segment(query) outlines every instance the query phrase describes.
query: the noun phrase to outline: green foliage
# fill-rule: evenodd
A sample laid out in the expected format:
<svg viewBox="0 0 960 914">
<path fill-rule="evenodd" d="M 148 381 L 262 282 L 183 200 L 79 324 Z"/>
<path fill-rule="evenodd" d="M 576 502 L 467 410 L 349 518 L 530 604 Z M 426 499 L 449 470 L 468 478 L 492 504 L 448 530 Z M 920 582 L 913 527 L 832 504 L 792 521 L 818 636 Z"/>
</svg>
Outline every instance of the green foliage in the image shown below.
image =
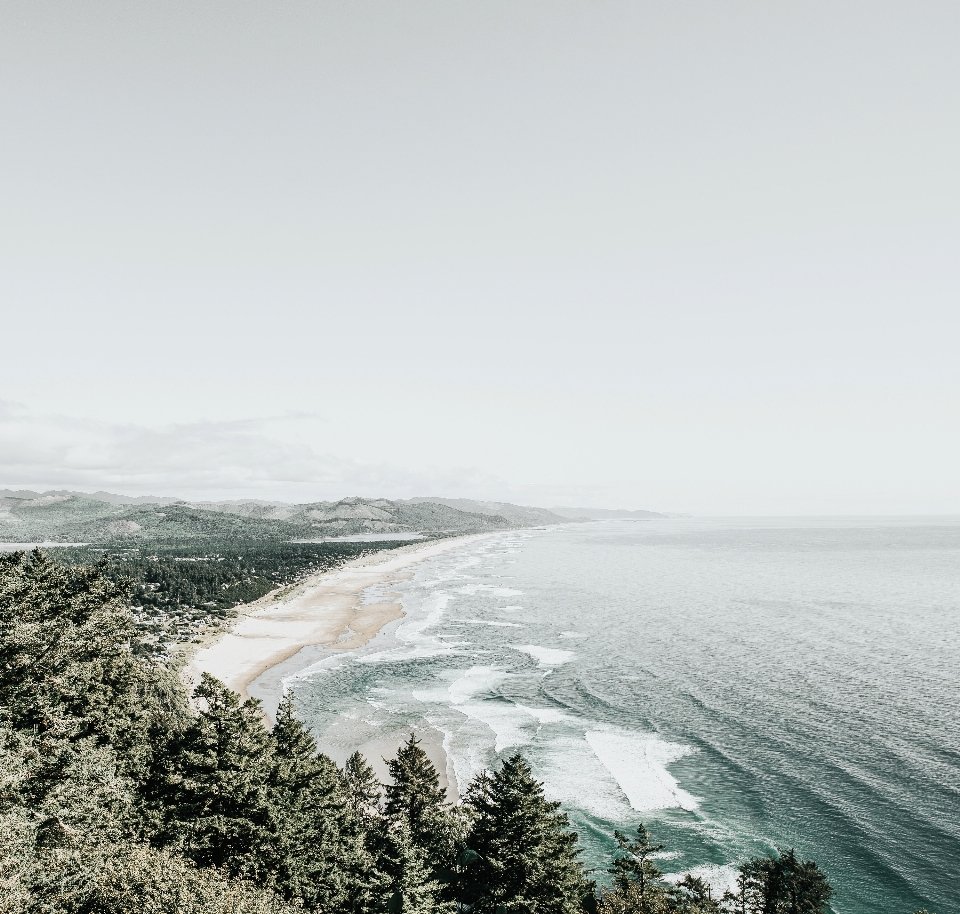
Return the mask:
<svg viewBox="0 0 960 914">
<path fill-rule="evenodd" d="M 292 700 L 288 697 L 281 703 L 272 733 L 271 799 L 276 831 L 267 868 L 278 889 L 285 897 L 295 898 L 312 909 L 358 912 L 369 910 L 384 890 L 385 878 L 377 870 L 367 842 L 367 823 L 362 810 L 357 811 L 344 784 L 343 774 L 328 757 L 318 754 L 313 736 L 294 715 Z"/>
<path fill-rule="evenodd" d="M 740 866 L 736 892 L 727 892 L 719 901 L 713 898 L 709 886 L 702 880 L 688 874 L 675 885 L 668 885 L 649 858 L 662 850 L 663 846 L 652 842 L 646 828 L 641 823 L 637 830 L 637 840 L 632 841 L 617 831 L 615 837 L 621 852 L 611 864 L 612 887 L 600 890 L 599 905 L 600 914 L 824 914 L 833 891 L 813 861 L 801 861 L 792 850 L 779 852 L 776 858 L 753 858 Z"/>
<path fill-rule="evenodd" d="M 343 788 L 354 813 L 362 821 L 369 824 L 381 818 L 382 788 L 372 768 L 359 751 L 356 751 L 346 760 L 342 776 Z"/>
<path fill-rule="evenodd" d="M 412 732 L 408 741 L 387 764 L 392 781 L 386 788 L 385 816 L 390 820 L 403 823 L 415 845 L 423 849 L 435 860 L 442 860 L 453 853 L 455 822 L 448 808 L 445 791 L 440 786 L 438 773 Z"/>
<path fill-rule="evenodd" d="M 167 775 L 153 800 L 165 809 L 167 817 L 154 840 L 179 851 L 200 866 L 214 866 L 231 875 L 269 885 L 285 897 L 320 910 L 361 911 L 370 905 L 382 881 L 366 844 L 362 819 L 355 813 L 338 768 L 329 758 L 318 754 L 313 736 L 295 717 L 291 700 L 282 702 L 273 731 L 267 731 L 259 704 L 251 700 L 241 703 L 237 695 L 207 675 L 194 692 L 198 713 L 169 753 Z"/>
<path fill-rule="evenodd" d="M 445 791 L 440 785 L 438 772 L 412 732 L 408 740 L 387 764 L 391 780 L 385 789 L 383 855 L 383 868 L 392 878 L 391 888 L 397 899 L 406 898 L 404 910 L 440 911 L 453 902 L 455 893 L 453 886 L 455 862 L 464 840 L 463 819 L 448 804 Z"/>
<path fill-rule="evenodd" d="M 650 860 L 650 856 L 659 852 L 665 847 L 660 844 L 652 844 L 645 826 L 641 823 L 637 828 L 637 840 L 632 842 L 621 832 L 615 831 L 615 839 L 621 852 L 614 860 L 610 868 L 613 884 L 617 889 L 624 890 L 635 884 L 640 898 L 644 898 L 648 888 L 656 885 L 662 880 L 662 873 Z"/>
<path fill-rule="evenodd" d="M 239 604 L 251 602 L 284 585 L 294 583 L 311 574 L 337 567 L 343 562 L 369 553 L 404 545 L 399 542 L 365 543 L 298 543 L 211 537 L 195 540 L 156 541 L 145 544 L 114 544 L 56 549 L 57 561 L 75 566 L 106 561 L 101 570 L 120 589 L 127 593 L 139 637 L 140 651 L 161 655 L 218 627 L 232 617 L 230 610 Z"/>
<path fill-rule="evenodd" d="M 813 861 L 801 861 L 792 849 L 779 851 L 778 856 L 769 858 L 755 858 L 740 866 L 737 892 L 725 895 L 723 900 L 726 910 L 738 914 L 820 914 L 828 910 L 828 904 L 833 892 L 823 873 Z"/>
<path fill-rule="evenodd" d="M 567 816 L 559 811 L 559 803 L 546 801 L 541 784 L 534 779 L 528 765 L 520 755 L 513 755 L 494 775 L 476 780 L 465 801 L 473 816 L 467 845 L 478 856 L 464 868 L 463 897 L 478 914 L 505 912 L 524 914 L 571 914 L 580 910 L 590 888 L 578 858 L 577 835 L 568 829 Z"/>
<path fill-rule="evenodd" d="M 720 903 L 712 897 L 710 886 L 700 878 L 687 874 L 675 887 L 672 893 L 673 904 L 678 914 L 719 914 L 722 910 Z"/>
<path fill-rule="evenodd" d="M 89 739 L 113 747 L 127 773 L 145 774 L 162 733 L 185 714 L 185 697 L 171 672 L 139 656 L 136 648 L 137 634 L 121 588 L 105 574 L 104 565 L 70 568 L 51 562 L 38 550 L 27 557 L 20 553 L 0 555 L 0 707 L 14 729 L 34 731 L 51 743 Z"/>
<path fill-rule="evenodd" d="M 444 897 L 442 884 L 435 875 L 427 851 L 415 842 L 405 821 L 401 820 L 382 830 L 378 858 L 378 867 L 384 875 L 385 909 L 392 914 L 440 914 L 455 911 L 455 904 Z"/>
<path fill-rule="evenodd" d="M 206 673 L 193 694 L 199 711 L 169 750 L 168 777 L 156 798 L 166 807 L 167 818 L 159 837 L 164 843 L 181 847 L 185 855 L 200 865 L 224 867 L 234 875 L 263 878 L 259 863 L 272 830 L 269 781 L 271 757 L 270 736 L 263 724 L 259 706 L 250 699 L 241 704 L 238 696 Z"/>
<path fill-rule="evenodd" d="M 135 836 L 135 784 L 119 774 L 112 750 L 88 740 L 52 744 L 0 726 L 0 913 L 16 914 L 119 914 L 140 909 L 158 914 L 285 914 L 288 910 L 276 895 L 255 885 L 226 879 L 214 870 L 198 870 L 181 857 L 152 849 Z"/>
<path fill-rule="evenodd" d="M 662 873 L 651 860 L 651 856 L 660 852 L 664 846 L 660 844 L 653 844 L 645 826 L 641 822 L 636 829 L 637 838 L 632 842 L 626 834 L 616 831 L 614 835 L 619 851 L 608 870 L 612 878 L 612 888 L 601 890 L 600 907 L 601 914 L 673 914 L 677 909 L 677 898 L 669 886 L 663 882 Z"/>
</svg>

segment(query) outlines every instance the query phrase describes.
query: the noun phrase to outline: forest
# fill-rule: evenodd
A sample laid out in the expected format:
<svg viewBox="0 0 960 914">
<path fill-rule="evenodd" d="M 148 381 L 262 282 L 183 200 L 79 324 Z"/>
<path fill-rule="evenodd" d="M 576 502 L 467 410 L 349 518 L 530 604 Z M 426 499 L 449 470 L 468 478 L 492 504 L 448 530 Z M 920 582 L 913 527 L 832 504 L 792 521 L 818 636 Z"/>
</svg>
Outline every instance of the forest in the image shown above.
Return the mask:
<svg viewBox="0 0 960 914">
<path fill-rule="evenodd" d="M 233 617 L 232 608 L 240 604 L 251 602 L 277 589 L 371 552 L 403 546 L 403 541 L 301 543 L 230 538 L 121 543 L 57 548 L 52 552 L 58 562 L 71 565 L 90 564 L 105 560 L 101 571 L 127 592 L 127 599 L 138 633 L 137 648 L 150 653 L 167 653 L 216 629 Z"/>
<path fill-rule="evenodd" d="M 204 677 L 192 697 L 185 694 L 173 657 L 137 647 L 142 634 L 129 607 L 129 583 L 112 573 L 105 558 L 94 564 L 62 563 L 37 552 L 0 555 L 0 914 L 118 914 L 135 910 L 155 914 L 284 914 L 292 911 L 411 914 L 806 914 L 830 911 L 832 890 L 821 867 L 786 848 L 740 865 L 737 890 L 717 899 L 697 877 L 668 884 L 655 864 L 663 848 L 640 822 L 629 834 L 615 834 L 618 851 L 604 872 L 588 872 L 579 860 L 578 837 L 520 754 L 477 776 L 457 804 L 448 803 L 436 771 L 413 735 L 389 762 L 390 783 L 380 784 L 367 760 L 355 753 L 341 768 L 322 754 L 287 696 L 269 729 L 256 701 L 243 701 L 212 677 Z"/>
</svg>

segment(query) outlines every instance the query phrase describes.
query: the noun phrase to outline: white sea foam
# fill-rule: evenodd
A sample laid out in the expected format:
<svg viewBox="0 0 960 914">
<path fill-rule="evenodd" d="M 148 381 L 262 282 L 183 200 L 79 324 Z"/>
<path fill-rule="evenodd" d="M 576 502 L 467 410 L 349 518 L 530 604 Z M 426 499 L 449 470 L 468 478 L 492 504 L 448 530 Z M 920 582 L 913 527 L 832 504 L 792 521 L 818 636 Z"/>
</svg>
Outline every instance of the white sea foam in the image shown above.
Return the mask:
<svg viewBox="0 0 960 914">
<path fill-rule="evenodd" d="M 448 690 L 449 701 L 457 711 L 486 725 L 494 735 L 495 751 L 499 753 L 509 748 L 529 743 L 534 727 L 534 721 L 529 714 L 512 703 L 493 694 L 494 690 L 508 675 L 502 671 L 484 666 L 475 666 L 466 671 L 451 684 Z"/>
<path fill-rule="evenodd" d="M 424 689 L 411 691 L 411 696 L 416 700 L 424 703 L 441 704 L 445 705 L 449 703 L 448 689 L 445 686 L 440 688 Z"/>
<path fill-rule="evenodd" d="M 455 655 L 461 652 L 456 649 L 463 643 L 444 641 L 435 636 L 424 634 L 425 629 L 439 621 L 451 600 L 450 595 L 442 591 L 431 595 L 426 604 L 431 607 L 426 614 L 415 617 L 405 617 L 395 631 L 395 640 L 409 647 L 391 648 L 373 653 L 365 654 L 357 658 L 357 662 L 368 664 Z"/>
<path fill-rule="evenodd" d="M 443 747 L 447 755 L 448 762 L 452 767 L 459 791 L 462 795 L 473 778 L 481 771 L 490 767 L 494 759 L 486 752 L 483 737 L 488 728 L 480 722 L 468 718 L 454 727 L 438 721 L 432 724 L 444 734 Z"/>
<path fill-rule="evenodd" d="M 576 720 L 564 711 L 557 709 L 550 709 L 534 708 L 516 703 L 517 707 L 535 718 L 542 724 L 556 723 Z"/>
<path fill-rule="evenodd" d="M 516 645 L 514 649 L 529 655 L 538 661 L 541 666 L 553 666 L 560 665 L 569 661 L 575 656 L 574 652 L 560 649 L 542 647 L 533 645 Z"/>
<path fill-rule="evenodd" d="M 507 700 L 501 699 L 489 699 L 480 701 L 469 701 L 455 706 L 458 711 L 483 723 L 493 732 L 495 740 L 495 752 L 500 753 L 507 749 L 528 744 L 533 735 L 532 717 Z"/>
<path fill-rule="evenodd" d="M 632 811 L 616 782 L 603 767 L 581 734 L 562 730 L 552 735 L 547 744 L 537 754 L 537 777 L 543 780 L 550 797 L 559 801 L 569 808 L 576 808 L 612 822 L 629 821 L 632 817 Z"/>
<path fill-rule="evenodd" d="M 687 810 L 697 809 L 698 802 L 694 797 L 680 788 L 676 780 L 667 769 L 667 765 L 694 751 L 688 747 L 665 741 L 653 735 L 612 729 L 586 731 L 585 738 L 598 759 L 617 782 L 634 810 L 643 811 L 677 807 Z"/>
<path fill-rule="evenodd" d="M 483 692 L 490 692 L 507 676 L 504 672 L 488 666 L 474 666 L 464 672 L 453 681 L 447 691 L 448 700 L 455 705 L 461 704 Z"/>
<path fill-rule="evenodd" d="M 732 892 L 736 891 L 738 871 L 736 867 L 729 865 L 705 864 L 680 873 L 668 874 L 663 875 L 665 880 L 674 884 L 683 879 L 687 874 L 702 879 L 711 887 L 713 898 L 720 898 L 724 892 L 728 890 Z"/>
<path fill-rule="evenodd" d="M 439 621 L 451 599 L 449 595 L 443 592 L 437 592 L 433 597 L 433 607 L 424 617 L 412 619 L 412 618 L 405 619 L 397 629 L 396 636 L 398 640 L 409 642 L 417 638 L 429 626 Z"/>
<path fill-rule="evenodd" d="M 465 624 L 482 625 L 497 627 L 524 627 L 518 623 L 495 621 L 491 621 L 475 619 L 462 620 Z"/>
<path fill-rule="evenodd" d="M 360 656 L 355 659 L 357 663 L 367 664 L 424 659 L 441 656 L 453 656 L 463 653 L 453 645 L 447 644 L 440 646 L 431 646 L 427 645 L 410 649 L 390 649 Z"/>
</svg>

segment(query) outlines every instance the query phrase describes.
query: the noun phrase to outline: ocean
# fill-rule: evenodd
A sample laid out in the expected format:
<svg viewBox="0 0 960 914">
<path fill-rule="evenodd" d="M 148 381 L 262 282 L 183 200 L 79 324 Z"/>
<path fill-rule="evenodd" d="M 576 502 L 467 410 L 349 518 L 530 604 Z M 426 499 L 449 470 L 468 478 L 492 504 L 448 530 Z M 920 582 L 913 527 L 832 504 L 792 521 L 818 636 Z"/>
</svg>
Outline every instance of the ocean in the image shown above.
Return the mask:
<svg viewBox="0 0 960 914">
<path fill-rule="evenodd" d="M 657 864 L 673 878 L 692 870 L 719 890 L 732 883 L 738 861 L 784 846 L 818 862 L 835 888 L 834 909 L 845 914 L 912 911 L 923 906 L 942 914 L 960 909 L 960 519 L 763 519 L 595 522 L 496 534 L 413 567 L 411 578 L 389 589 L 400 596 L 406 615 L 363 649 L 330 656 L 286 679 L 300 713 L 322 740 L 360 745 L 373 737 L 429 730 L 441 735 L 451 772 L 461 790 L 476 772 L 520 751 L 580 833 L 584 861 L 604 880 L 614 829 L 632 830 L 640 820 L 666 848 Z M 364 599 L 382 601 L 385 593 L 375 588 Z"/>
</svg>

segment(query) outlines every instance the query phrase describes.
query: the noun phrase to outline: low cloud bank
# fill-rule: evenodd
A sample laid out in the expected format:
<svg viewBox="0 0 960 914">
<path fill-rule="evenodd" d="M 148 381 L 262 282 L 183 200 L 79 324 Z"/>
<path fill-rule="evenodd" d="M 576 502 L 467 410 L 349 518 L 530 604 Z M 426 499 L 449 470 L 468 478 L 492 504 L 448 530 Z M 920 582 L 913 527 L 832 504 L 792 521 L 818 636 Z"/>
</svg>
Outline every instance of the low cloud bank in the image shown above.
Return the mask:
<svg viewBox="0 0 960 914">
<path fill-rule="evenodd" d="M 53 488 L 100 489 L 126 494 L 176 495 L 188 499 L 257 498 L 302 502 L 358 495 L 404 498 L 427 493 L 471 494 L 506 490 L 505 482 L 473 468 L 425 468 L 413 470 L 388 463 L 368 464 L 316 450 L 307 443 L 285 440 L 271 432 L 272 419 L 206 421 L 160 426 L 112 423 L 57 415 L 38 415 L 17 404 L 0 401 L 0 487 L 42 490 Z"/>
</svg>

